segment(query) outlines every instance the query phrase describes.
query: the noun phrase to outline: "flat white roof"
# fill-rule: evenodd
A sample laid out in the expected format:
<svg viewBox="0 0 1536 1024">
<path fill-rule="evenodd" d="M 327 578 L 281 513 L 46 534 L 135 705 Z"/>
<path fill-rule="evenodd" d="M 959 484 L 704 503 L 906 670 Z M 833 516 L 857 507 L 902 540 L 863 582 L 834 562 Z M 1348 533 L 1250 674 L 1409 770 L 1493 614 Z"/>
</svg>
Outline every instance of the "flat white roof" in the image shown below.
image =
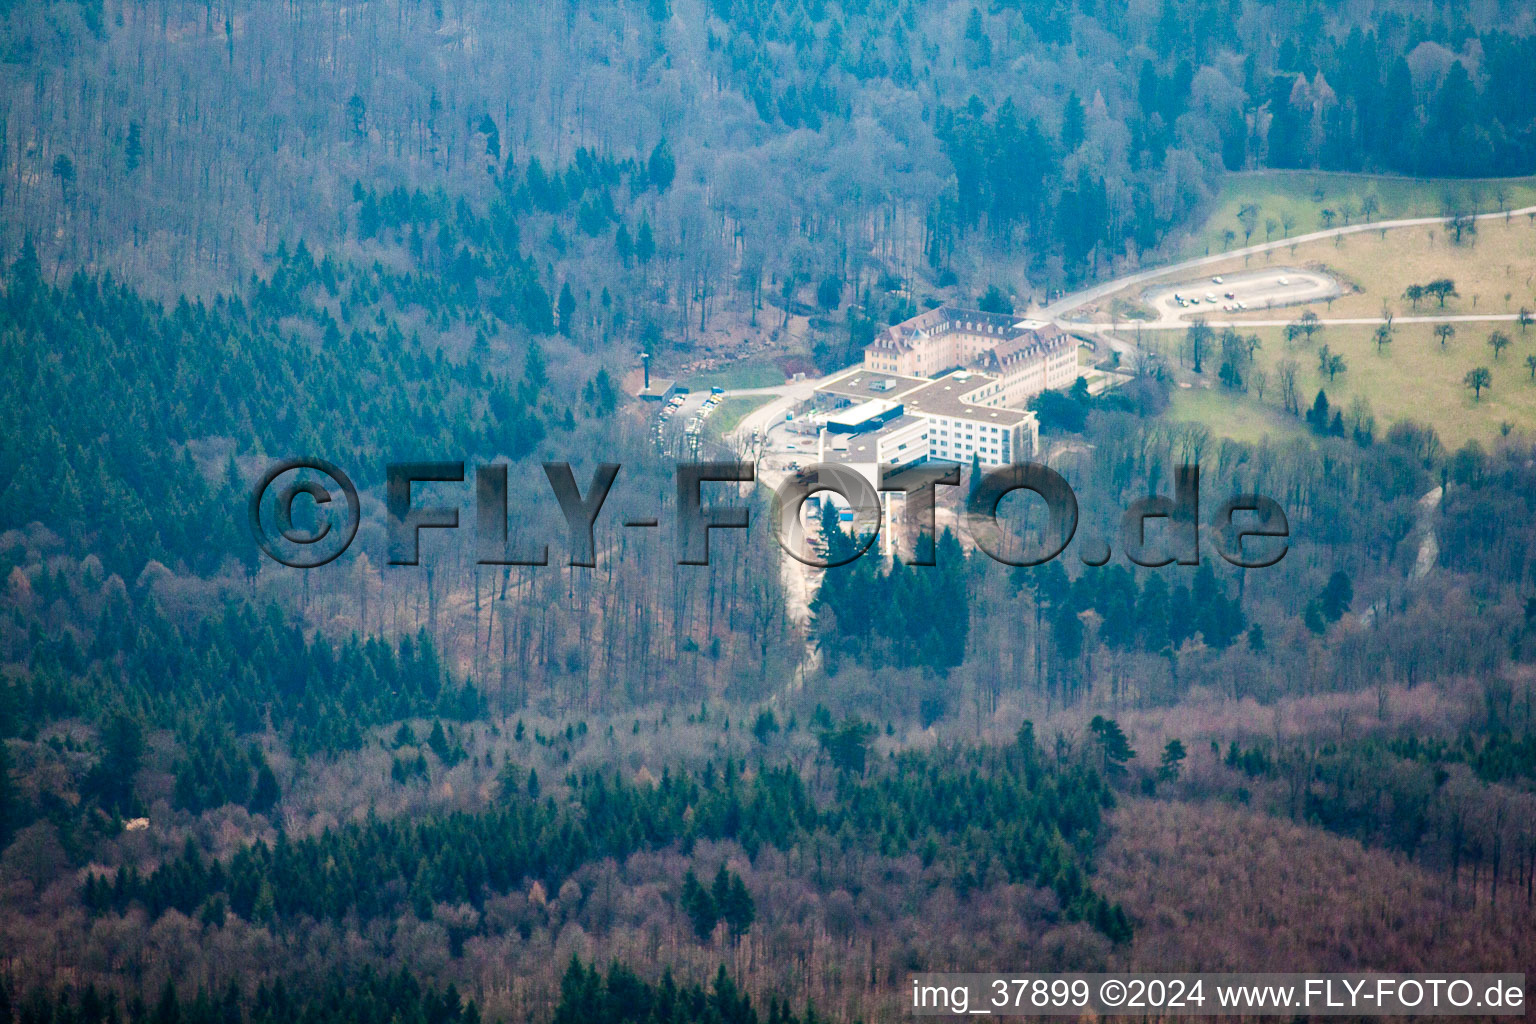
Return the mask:
<svg viewBox="0 0 1536 1024">
<path fill-rule="evenodd" d="M 858 404 L 847 409 L 828 414 L 826 423 L 848 427 L 856 427 L 889 412 L 897 407 L 897 403 L 882 399 L 875 399 Z"/>
</svg>

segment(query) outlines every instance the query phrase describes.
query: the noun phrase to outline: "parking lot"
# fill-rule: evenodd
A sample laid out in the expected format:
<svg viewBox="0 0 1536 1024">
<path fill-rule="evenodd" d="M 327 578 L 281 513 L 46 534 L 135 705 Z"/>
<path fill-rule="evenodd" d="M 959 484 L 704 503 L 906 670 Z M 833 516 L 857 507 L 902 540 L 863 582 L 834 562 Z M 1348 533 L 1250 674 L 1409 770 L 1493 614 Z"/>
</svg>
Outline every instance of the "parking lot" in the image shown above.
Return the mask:
<svg viewBox="0 0 1536 1024">
<path fill-rule="evenodd" d="M 1156 311 L 1161 321 L 1186 320 L 1200 314 L 1251 312 L 1326 300 L 1342 293 L 1339 283 L 1327 274 L 1311 270 L 1283 267 L 1211 276 L 1173 284 L 1161 284 L 1146 289 L 1142 294 L 1143 301 Z"/>
<path fill-rule="evenodd" d="M 704 424 L 723 399 L 723 389 L 713 388 L 673 395 L 657 412 L 653 422 L 653 439 L 662 452 L 679 451 L 686 447 L 690 436 L 697 437 L 702 433 Z"/>
</svg>

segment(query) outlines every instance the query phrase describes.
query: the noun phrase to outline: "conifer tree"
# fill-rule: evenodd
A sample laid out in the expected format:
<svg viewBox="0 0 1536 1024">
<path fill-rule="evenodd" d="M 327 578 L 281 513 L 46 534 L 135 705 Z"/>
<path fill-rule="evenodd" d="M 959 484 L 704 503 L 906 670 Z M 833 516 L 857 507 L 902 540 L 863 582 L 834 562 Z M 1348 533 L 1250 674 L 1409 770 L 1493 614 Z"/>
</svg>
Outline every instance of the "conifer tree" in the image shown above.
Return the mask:
<svg viewBox="0 0 1536 1024">
<path fill-rule="evenodd" d="M 11 768 L 10 755 L 5 741 L 0 738 L 0 850 L 4 849 L 20 826 L 20 802 L 14 781 L 11 776 Z"/>
<path fill-rule="evenodd" d="M 1102 766 L 1106 775 L 1112 776 L 1125 774 L 1125 764 L 1136 756 L 1121 728 L 1115 720 L 1096 715 L 1090 722 L 1090 727 L 1101 750 Z"/>
</svg>

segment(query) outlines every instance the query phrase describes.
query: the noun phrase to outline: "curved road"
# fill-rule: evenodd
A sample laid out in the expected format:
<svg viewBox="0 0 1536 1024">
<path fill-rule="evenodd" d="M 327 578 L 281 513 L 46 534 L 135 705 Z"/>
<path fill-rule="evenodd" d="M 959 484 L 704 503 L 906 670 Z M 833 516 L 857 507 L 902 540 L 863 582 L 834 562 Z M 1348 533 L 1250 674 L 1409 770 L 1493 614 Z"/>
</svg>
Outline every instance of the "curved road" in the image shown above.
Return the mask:
<svg viewBox="0 0 1536 1024">
<path fill-rule="evenodd" d="M 727 439 L 738 451 L 744 450 L 747 442 L 754 432 L 763 435 L 772 423 L 783 420 L 786 413 L 797 405 L 810 399 L 821 379 L 805 379 L 774 387 L 750 389 L 728 390 L 725 394 L 730 397 L 779 396 L 774 400 L 742 417 Z"/>
<path fill-rule="evenodd" d="M 1129 287 L 1181 272 L 1194 271 L 1238 258 L 1345 235 L 1396 228 L 1443 224 L 1452 218 L 1435 216 L 1359 223 L 1258 244 L 1144 270 L 1065 295 L 1027 315 L 1052 321 L 1063 329 L 1101 328 L 1106 326 L 1068 319 L 1068 314 L 1086 304 Z M 820 381 L 809 379 L 770 387 L 726 390 L 726 397 L 773 396 L 775 400 L 745 415 L 725 440 L 734 450 L 744 451 L 754 430 L 760 437 L 789 410 L 810 398 Z M 1393 323 L 1408 324 L 1421 323 L 1515 321 L 1517 314 L 1456 314 L 1441 316 L 1396 316 Z M 1285 326 L 1290 320 L 1206 320 L 1211 327 L 1260 327 Z M 1536 205 L 1508 211 L 1479 214 L 1473 218 L 1478 221 L 1536 214 Z M 1321 319 L 1323 325 L 1375 325 L 1384 322 L 1382 317 Z M 1154 322 L 1141 324 L 1141 330 L 1186 330 L 1189 323 Z"/>
<path fill-rule="evenodd" d="M 1067 314 L 1085 304 L 1132 286 L 1182 271 L 1195 270 L 1225 262 L 1234 258 L 1264 253 L 1299 244 L 1332 238 L 1338 236 L 1393 228 L 1444 224 L 1452 218 L 1442 216 L 1359 223 L 1249 246 L 1138 272 L 1064 296 L 1040 308 L 1033 316 L 1051 320 L 1063 328 L 1074 326 L 1074 321 L 1066 319 Z M 1475 220 L 1511 217 L 1536 213 L 1536 205 L 1505 212 L 1495 212 L 1476 215 Z M 1379 319 L 1364 322 L 1380 323 Z M 1404 322 L 1416 322 L 1400 318 Z M 1349 321 L 1325 321 L 1344 323 Z"/>
</svg>

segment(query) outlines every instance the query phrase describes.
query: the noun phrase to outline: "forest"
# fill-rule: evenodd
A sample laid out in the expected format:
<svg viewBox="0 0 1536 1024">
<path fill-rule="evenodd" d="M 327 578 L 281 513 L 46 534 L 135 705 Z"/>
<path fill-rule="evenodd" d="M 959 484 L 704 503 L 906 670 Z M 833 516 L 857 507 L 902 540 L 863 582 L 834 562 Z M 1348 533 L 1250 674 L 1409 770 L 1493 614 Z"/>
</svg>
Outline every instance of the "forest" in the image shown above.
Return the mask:
<svg viewBox="0 0 1536 1024">
<path fill-rule="evenodd" d="M 1034 398 L 1045 453 L 1078 496 L 1080 537 L 1061 559 L 1025 569 L 988 558 L 958 524 L 976 466 L 941 504 L 931 567 L 870 554 L 802 582 L 762 528 L 773 512 L 765 487 L 739 491 L 755 529 L 714 533 L 709 567 L 678 565 L 669 537 L 617 525 L 675 502 L 675 467 L 652 442 L 638 364 L 701 390 L 748 365 L 779 380 L 842 370 L 882 328 L 944 303 L 1029 314 L 1054 296 L 1186 256 L 1224 184 L 1316 170 L 1458 181 L 1536 173 L 1536 17 L 1526 4 L 1497 1 L 1015 0 L 627 0 L 611 4 L 404 0 L 272 4 L 263 0 L 11 0 L 0 4 L 0 978 L 0 1022 L 715 1022 L 783 1024 L 890 1019 L 910 973 L 932 970 L 1521 970 L 1536 949 L 1536 845 L 1536 424 L 1516 422 L 1464 445 L 1442 440 L 1446 409 L 1388 422 L 1289 371 L 1270 383 L 1244 331 L 1196 326 L 1169 346 L 1138 342 L 1113 391 L 1078 385 Z M 1199 465 L 1204 516 L 1231 494 L 1268 494 L 1289 519 L 1286 557 L 1263 570 L 1228 565 L 1203 526 L 1198 564 L 1144 568 L 1120 556 L 1121 512 Z M 355 476 L 364 509 L 357 541 L 340 560 L 307 572 L 276 565 L 252 543 L 245 514 L 252 485 L 275 459 L 321 455 Z M 470 486 L 425 485 L 417 500 L 460 504 L 459 531 L 423 531 L 421 565 L 389 564 L 383 467 L 431 459 L 507 467 L 515 540 L 550 545 L 548 565 L 485 564 L 473 549 Z M 624 467 L 595 536 L 597 567 L 567 565 L 564 525 L 538 464 Z M 1269 385 L 1294 433 L 1238 441 L 1178 412 L 1192 380 L 1217 400 Z M 1008 499 L 1009 544 L 1039 541 L 1045 521 L 1023 497 Z M 828 510 L 821 530 L 834 550 L 854 546 Z M 722 434 L 701 457 L 738 457 Z"/>
<path fill-rule="evenodd" d="M 5 244 L 11 253 L 33 237 L 52 276 L 64 265 L 130 273 L 164 295 L 217 295 L 296 241 L 380 263 L 391 279 L 414 257 L 441 267 L 462 299 L 489 270 L 497 296 L 475 296 L 541 330 L 556 322 L 544 305 L 567 293 L 574 335 L 696 341 L 712 317 L 833 278 L 851 298 L 884 276 L 966 278 L 978 293 L 994 283 L 1026 296 L 1148 260 L 1197 210 L 1224 171 L 1292 167 L 1483 177 L 1530 172 L 1536 128 L 1529 11 L 1517 3 L 1283 4 L 1246 0 L 1163 0 L 1120 7 L 1098 3 L 710 2 L 533 5 L 513 16 L 496 4 L 401 1 L 350 8 L 228 3 L 17 3 L 4 11 L 9 88 L 3 113 Z M 464 203 L 492 212 L 466 224 Z M 301 167 L 310 187 L 285 186 Z"/>
</svg>

